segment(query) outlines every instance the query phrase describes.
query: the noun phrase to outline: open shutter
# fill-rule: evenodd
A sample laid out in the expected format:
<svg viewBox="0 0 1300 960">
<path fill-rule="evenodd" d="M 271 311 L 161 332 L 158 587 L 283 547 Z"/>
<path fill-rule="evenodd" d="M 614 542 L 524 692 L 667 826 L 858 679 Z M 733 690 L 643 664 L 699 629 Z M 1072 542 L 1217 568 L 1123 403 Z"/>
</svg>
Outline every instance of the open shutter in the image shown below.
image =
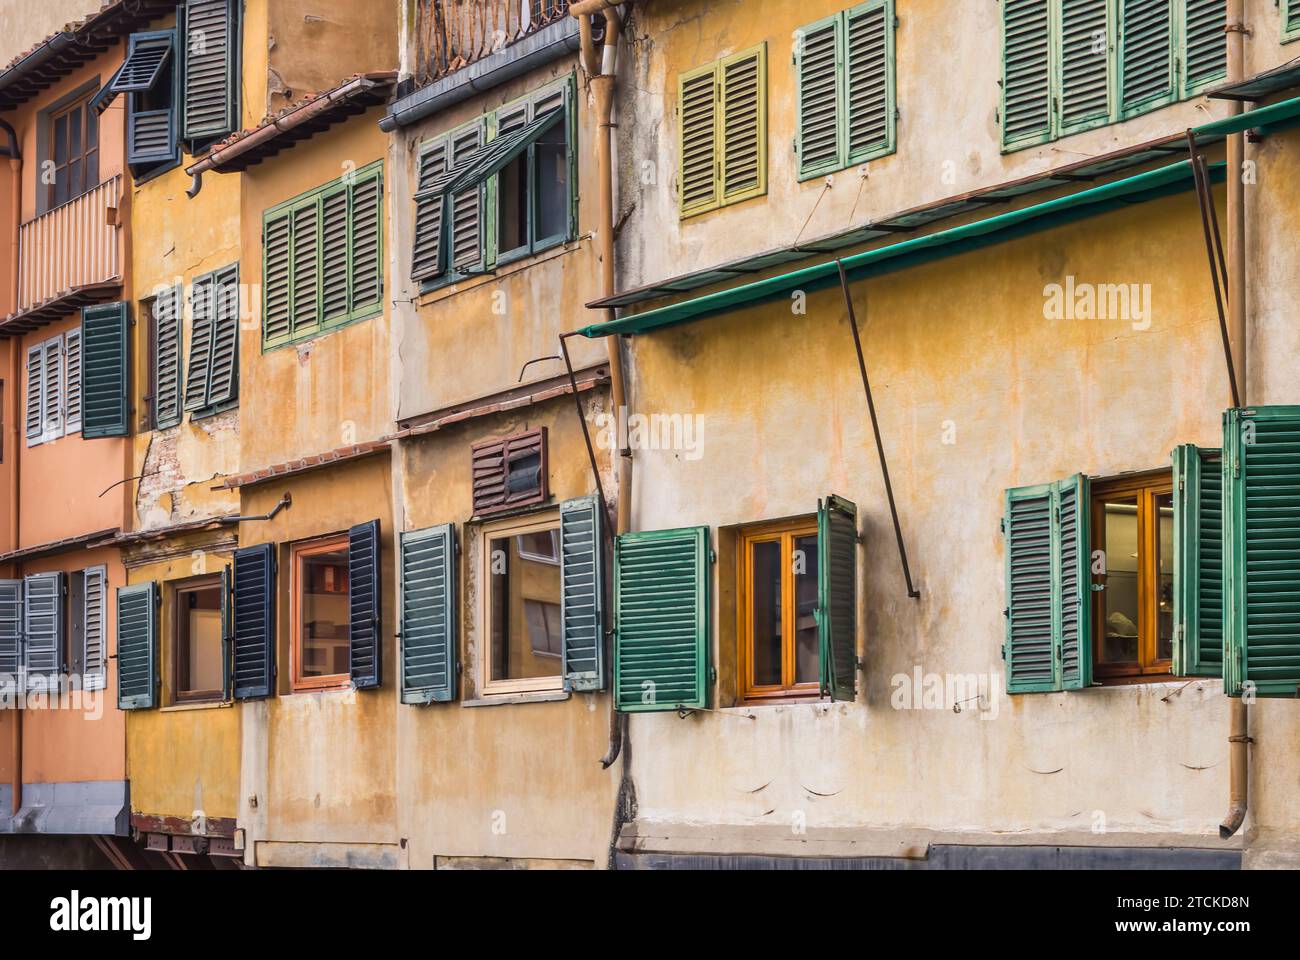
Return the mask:
<svg viewBox="0 0 1300 960">
<path fill-rule="evenodd" d="M 458 660 L 455 527 L 449 524 L 424 530 L 404 532 L 400 537 L 399 570 L 401 701 L 412 705 L 455 700 Z"/>
<path fill-rule="evenodd" d="M 319 328 L 321 307 L 320 294 L 321 267 L 320 260 L 320 229 L 321 197 L 316 197 L 294 208 L 292 215 L 292 229 L 290 279 L 291 283 L 291 331 L 294 338 Z"/>
<path fill-rule="evenodd" d="M 348 549 L 350 626 L 350 674 L 353 684 L 360 689 L 379 688 L 382 678 L 382 661 L 380 547 L 380 527 L 378 519 L 350 528 Z"/>
<path fill-rule="evenodd" d="M 128 54 L 122 66 L 115 75 L 110 85 L 114 94 L 150 91 L 160 79 L 172 51 L 172 35 L 170 31 L 131 35 L 129 39 Z"/>
<path fill-rule="evenodd" d="M 208 141 L 228 133 L 237 126 L 237 79 L 236 58 L 239 44 L 237 28 L 236 0 L 189 0 L 185 8 L 184 105 L 184 138 L 191 141 Z"/>
<path fill-rule="evenodd" d="M 710 552 L 708 527 L 621 534 L 615 544 L 615 694 L 617 710 L 629 712 L 664 711 L 707 708 L 709 679 Z"/>
<path fill-rule="evenodd" d="M 1119 0 L 1121 13 L 1119 22 L 1121 107 L 1125 116 L 1171 101 L 1174 94 L 1174 23 L 1172 4 L 1175 0 Z"/>
<path fill-rule="evenodd" d="M 349 310 L 349 189 L 345 183 L 340 183 L 323 194 L 321 204 L 321 292 L 323 322 L 346 320 Z"/>
<path fill-rule="evenodd" d="M 184 405 L 187 412 L 202 409 L 207 403 L 216 314 L 216 286 L 214 274 L 196 279 L 191 286 L 191 339 Z"/>
<path fill-rule="evenodd" d="M 107 585 L 106 567 L 98 566 L 83 571 L 80 601 L 81 638 L 80 649 L 80 672 L 84 690 L 103 690 L 106 684 L 105 602 Z"/>
<path fill-rule="evenodd" d="M 820 681 L 821 695 L 837 701 L 854 701 L 856 694 L 857 659 L 857 509 L 855 504 L 835 496 L 830 496 L 818 504 L 818 602 L 817 617 L 820 645 Z"/>
<path fill-rule="evenodd" d="M 120 587 L 117 591 L 117 650 L 118 672 L 118 707 L 123 710 L 144 709 L 155 707 L 158 674 L 157 665 L 158 588 L 156 581 L 142 584 Z"/>
<path fill-rule="evenodd" d="M 37 345 L 27 349 L 27 359 L 25 428 L 28 445 L 39 443 L 44 439 L 43 400 L 45 391 L 44 386 L 43 346 Z"/>
<path fill-rule="evenodd" d="M 1088 480 L 1083 474 L 1060 481 L 1056 484 L 1057 606 L 1059 611 L 1058 636 L 1060 685 L 1062 689 L 1082 689 L 1091 685 L 1092 676 L 1091 653 L 1091 590 Z"/>
<path fill-rule="evenodd" d="M 64 574 L 55 572 L 30 575 L 24 579 L 23 619 L 24 629 L 24 659 L 29 687 L 44 689 L 54 680 L 63 668 L 64 604 Z"/>
<path fill-rule="evenodd" d="M 1173 451 L 1174 554 L 1174 615 L 1173 673 L 1178 676 L 1223 676 L 1222 458 L 1220 449 L 1204 449 L 1184 444 Z"/>
<path fill-rule="evenodd" d="M 82 316 L 82 378 L 83 438 L 126 437 L 128 430 L 128 319 L 126 303 L 111 303 L 83 308 Z"/>
<path fill-rule="evenodd" d="M 383 184 L 382 169 L 377 169 L 372 173 L 358 176 L 350 188 L 351 217 L 351 261 L 349 311 L 352 317 L 374 310 L 382 310 L 383 294 Z"/>
<path fill-rule="evenodd" d="M 0 690 L 14 689 L 22 661 L 22 612 L 23 582 L 19 580 L 0 580 Z"/>
<path fill-rule="evenodd" d="M 224 565 L 221 572 L 221 646 L 222 668 L 222 701 L 230 701 L 232 694 L 233 672 L 232 656 L 233 652 L 233 568 L 229 565 Z"/>
<path fill-rule="evenodd" d="M 153 307 L 155 353 L 154 364 L 152 409 L 155 429 L 164 429 L 178 424 L 182 417 L 182 334 L 183 322 L 182 285 L 159 291 L 154 300 Z M 207 348 L 200 341 L 197 319 L 191 349 L 191 363 L 187 383 L 193 383 L 197 377 L 192 359 L 199 350 Z"/>
<path fill-rule="evenodd" d="M 719 182 L 722 203 L 731 203 L 761 195 L 766 189 L 766 44 L 722 60 L 719 69 L 719 107 L 720 111 Z"/>
<path fill-rule="evenodd" d="M 679 80 L 678 112 L 680 125 L 679 164 L 678 170 L 680 213 L 685 216 L 717 207 L 719 193 L 717 151 L 718 137 L 718 64 L 714 63 L 682 74 Z"/>
<path fill-rule="evenodd" d="M 450 201 L 450 260 L 455 269 L 462 272 L 472 271 L 479 267 L 483 258 L 481 225 L 483 204 L 483 185 L 478 184 L 452 197 Z M 452 136 L 452 165 L 457 168 L 479 149 L 482 143 L 483 132 L 480 124 Z"/>
<path fill-rule="evenodd" d="M 895 138 L 894 43 L 894 0 L 871 0 L 845 13 L 845 87 L 847 155 L 845 164 L 854 164 L 893 151 Z"/>
<path fill-rule="evenodd" d="M 428 279 L 439 275 L 443 272 L 442 231 L 446 199 L 440 192 L 429 195 L 417 195 L 411 278 L 416 281 Z M 448 142 L 444 139 L 435 142 L 421 152 L 417 194 L 428 189 L 434 180 L 448 171 Z"/>
<path fill-rule="evenodd" d="M 1060 55 L 1058 59 L 1060 101 L 1058 106 L 1060 125 L 1059 133 L 1070 133 L 1108 122 L 1110 118 L 1110 69 L 1111 63 L 1110 0 L 1060 0 Z"/>
<path fill-rule="evenodd" d="M 605 689 L 604 583 L 603 506 L 598 497 L 590 496 L 566 501 L 560 506 L 561 570 L 561 616 L 563 627 L 563 673 L 566 690 L 593 691 Z"/>
<path fill-rule="evenodd" d="M 1051 21 L 1049 0 L 1004 0 L 1002 26 L 1002 140 L 1004 149 L 1045 142 L 1051 135 Z"/>
<path fill-rule="evenodd" d="M 43 346 L 43 384 L 44 390 L 42 400 L 43 435 L 46 440 L 53 440 L 63 436 L 64 395 L 62 337 L 56 337 L 45 342 Z"/>
<path fill-rule="evenodd" d="M 239 265 L 234 264 L 217 272 L 215 276 L 215 297 L 214 318 L 211 331 L 211 357 L 207 381 L 206 408 L 210 410 L 233 403 L 238 398 L 239 364 L 240 300 Z"/>
<path fill-rule="evenodd" d="M 274 544 L 260 544 L 238 550 L 234 553 L 233 590 L 233 650 L 234 698 L 241 700 L 269 697 L 273 691 L 275 677 L 276 643 L 275 597 L 276 565 Z"/>
<path fill-rule="evenodd" d="M 80 432 L 82 424 L 82 365 L 81 332 L 78 328 L 66 332 L 63 339 L 64 415 L 64 434 L 71 434 Z"/>
<path fill-rule="evenodd" d="M 1224 558 L 1228 565 L 1225 577 L 1225 692 L 1237 697 L 1250 688 L 1259 696 L 1300 696 L 1300 456 L 1300 405 L 1228 410 L 1225 416 L 1224 451 Z"/>
<path fill-rule="evenodd" d="M 129 40 L 128 53 L 123 65 L 111 82 L 111 89 L 98 106 L 103 108 L 116 94 L 128 94 L 127 125 L 127 161 L 131 166 L 154 164 L 172 160 L 176 155 L 176 110 L 171 106 L 172 98 L 169 90 L 166 98 L 167 106 L 158 109 L 138 110 L 142 95 L 153 90 L 169 76 L 166 67 L 172 55 L 173 30 L 133 34 Z"/>
<path fill-rule="evenodd" d="M 263 291 L 263 341 L 268 346 L 288 339 L 290 335 L 291 213 L 285 212 L 265 219 L 263 235 L 264 258 Z"/>
<path fill-rule="evenodd" d="M 1182 61 L 1180 72 L 1183 84 L 1183 95 L 1189 97 L 1208 86 L 1226 77 L 1227 35 L 1224 29 L 1227 17 L 1227 0 L 1175 0 L 1182 5 L 1183 23 L 1183 41 L 1179 50 Z"/>
<path fill-rule="evenodd" d="M 795 68 L 797 88 L 799 178 L 806 179 L 839 169 L 844 151 L 842 143 L 841 41 L 842 19 L 837 15 L 814 23 L 800 30 L 796 35 Z"/>
</svg>

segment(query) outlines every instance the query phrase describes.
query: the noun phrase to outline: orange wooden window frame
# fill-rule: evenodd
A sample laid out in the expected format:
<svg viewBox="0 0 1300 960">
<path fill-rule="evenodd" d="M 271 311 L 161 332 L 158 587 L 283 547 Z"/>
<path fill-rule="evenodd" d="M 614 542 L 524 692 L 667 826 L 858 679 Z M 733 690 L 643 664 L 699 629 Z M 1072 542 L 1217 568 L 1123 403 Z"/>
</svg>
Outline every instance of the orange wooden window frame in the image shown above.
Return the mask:
<svg viewBox="0 0 1300 960">
<path fill-rule="evenodd" d="M 341 550 L 346 554 L 349 540 L 345 533 L 290 546 L 290 594 L 291 608 L 290 641 L 291 687 L 294 692 L 300 692 L 347 687 L 351 681 L 350 673 L 334 674 L 315 677 L 304 677 L 302 673 L 302 591 L 304 584 L 302 573 L 303 560 L 309 557 Z"/>
<path fill-rule="evenodd" d="M 1158 497 L 1172 495 L 1172 471 L 1165 470 L 1095 483 L 1091 491 L 1091 538 L 1094 551 L 1103 549 L 1105 526 L 1105 503 L 1108 499 L 1133 497 L 1137 500 L 1138 522 L 1138 661 L 1125 663 L 1105 663 L 1100 659 L 1105 635 L 1105 591 L 1093 591 L 1093 671 L 1095 679 L 1110 684 L 1144 682 L 1165 679 L 1172 675 L 1172 659 L 1158 659 L 1159 585 L 1159 518 Z M 1093 585 L 1105 584 L 1104 576 L 1094 574 L 1089 579 Z"/>
<path fill-rule="evenodd" d="M 796 663 L 796 627 L 795 579 L 792 563 L 795 539 L 807 536 L 817 537 L 817 523 L 814 517 L 757 526 L 742 531 L 740 537 L 740 561 L 737 565 L 738 575 L 738 653 L 737 672 L 742 700 L 750 702 L 767 702 L 819 696 L 821 684 L 817 681 L 795 683 Z M 757 544 L 776 542 L 781 543 L 782 639 L 782 682 L 778 685 L 757 685 L 753 678 L 755 628 L 752 603 L 754 566 L 754 548 Z"/>
</svg>

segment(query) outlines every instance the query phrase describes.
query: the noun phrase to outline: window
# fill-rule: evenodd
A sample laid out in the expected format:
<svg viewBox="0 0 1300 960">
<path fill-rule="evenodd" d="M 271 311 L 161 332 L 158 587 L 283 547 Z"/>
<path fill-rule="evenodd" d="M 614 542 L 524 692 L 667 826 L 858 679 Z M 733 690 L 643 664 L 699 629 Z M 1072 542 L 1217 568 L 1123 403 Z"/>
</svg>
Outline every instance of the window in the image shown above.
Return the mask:
<svg viewBox="0 0 1300 960">
<path fill-rule="evenodd" d="M 1091 490 L 1092 559 L 1091 564 L 1093 646 L 1093 676 L 1099 680 L 1130 680 L 1171 673 L 1174 615 L 1174 515 L 1171 477 L 1168 470 L 1129 478 L 1093 483 Z"/>
<path fill-rule="evenodd" d="M 766 44 L 762 45 L 681 74 L 678 93 L 679 147 L 678 188 L 682 218 L 766 194 Z"/>
<path fill-rule="evenodd" d="M 796 148 L 799 158 L 799 178 L 803 180 L 833 172 L 894 151 L 896 129 L 894 59 L 895 25 L 893 0 L 873 0 L 817 22 L 797 32 L 795 54 L 798 118 Z"/>
<path fill-rule="evenodd" d="M 184 407 L 195 418 L 229 408 L 238 398 L 240 302 L 239 268 L 236 264 L 195 279 L 191 287 L 191 328 L 189 361 L 184 396 Z"/>
<path fill-rule="evenodd" d="M 183 27 L 185 42 L 183 78 L 184 136 L 196 153 L 205 145 L 219 139 L 237 128 L 239 112 L 239 53 L 240 49 L 239 0 L 188 0 L 184 8 Z"/>
<path fill-rule="evenodd" d="M 268 349 L 314 337 L 351 322 L 366 319 L 382 313 L 384 277 L 382 230 L 383 161 L 378 161 L 264 213 L 263 348 Z M 237 296 L 228 301 L 235 314 L 222 322 L 237 324 L 238 310 Z"/>
<path fill-rule="evenodd" d="M 576 233 L 575 79 L 571 76 L 548 85 L 477 120 L 426 142 L 420 152 L 412 278 L 436 285 L 488 270 L 572 239 Z"/>
<path fill-rule="evenodd" d="M 1038 144 L 1103 124 L 1116 122 L 1196 94 L 1226 76 L 1226 0 L 1003 0 L 1001 113 L 1003 151 Z"/>
<path fill-rule="evenodd" d="M 45 185 L 43 212 L 78 197 L 99 184 L 98 116 L 90 104 L 94 93 L 79 94 L 72 103 L 52 109 L 46 117 L 47 137 L 39 181 Z"/>
<path fill-rule="evenodd" d="M 558 553 L 553 546 L 560 527 L 558 516 L 550 512 L 544 517 L 516 523 L 495 524 L 483 528 L 484 558 L 486 648 L 483 692 L 494 693 L 558 690 L 562 688 L 561 571 Z"/>
<path fill-rule="evenodd" d="M 739 631 L 740 644 L 738 664 L 742 699 L 818 695 L 820 688 L 820 640 L 817 619 L 818 589 L 818 558 L 816 517 L 802 522 L 763 526 L 743 531 L 740 538 Z"/>
<path fill-rule="evenodd" d="M 52 441 L 81 430 L 82 410 L 82 333 L 78 328 L 27 347 L 26 411 L 25 420 L 27 446 L 33 446 Z"/>
<path fill-rule="evenodd" d="M 294 546 L 291 551 L 292 649 L 293 687 L 295 691 L 346 685 L 350 679 L 350 614 L 347 536 Z"/>
<path fill-rule="evenodd" d="M 128 435 L 129 395 L 129 317 L 126 303 L 117 302 L 83 308 L 80 338 L 81 345 L 77 360 L 83 376 L 77 399 L 83 438 L 122 437 Z"/>
<path fill-rule="evenodd" d="M 174 599 L 172 637 L 174 700 L 178 702 L 213 701 L 222 699 L 225 685 L 222 602 L 223 594 L 221 578 L 206 578 L 177 585 L 173 592 Z"/>
<path fill-rule="evenodd" d="M 529 432 L 476 444 L 471 448 L 473 497 L 473 509 L 476 517 L 542 503 L 548 501 L 547 435 L 545 427 Z"/>
</svg>

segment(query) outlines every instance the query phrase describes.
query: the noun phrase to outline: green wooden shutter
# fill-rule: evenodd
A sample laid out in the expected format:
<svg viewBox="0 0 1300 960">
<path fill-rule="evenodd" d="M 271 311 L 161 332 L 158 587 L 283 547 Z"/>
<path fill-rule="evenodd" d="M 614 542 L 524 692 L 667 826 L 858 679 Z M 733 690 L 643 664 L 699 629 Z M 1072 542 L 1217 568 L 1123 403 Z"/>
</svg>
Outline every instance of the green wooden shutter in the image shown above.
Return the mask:
<svg viewBox="0 0 1300 960">
<path fill-rule="evenodd" d="M 617 710 L 629 712 L 669 711 L 680 709 L 707 709 L 710 677 L 710 550 L 707 526 L 659 531 L 620 534 L 615 544 L 615 694 Z"/>
<path fill-rule="evenodd" d="M 590 496 L 566 501 L 560 506 L 561 570 L 561 618 L 563 626 L 563 672 L 566 689 L 581 691 L 603 690 L 605 685 L 604 578 L 603 507 L 598 497 Z"/>
<path fill-rule="evenodd" d="M 16 679 L 19 675 L 22 658 L 22 610 L 23 582 L 19 580 L 0 580 L 0 691 L 16 690 Z"/>
<path fill-rule="evenodd" d="M 734 203 L 766 193 L 766 43 L 755 48 L 723 59 L 719 67 L 719 187 L 722 203 Z"/>
<path fill-rule="evenodd" d="M 1182 445 L 1173 450 L 1174 552 L 1174 612 L 1173 673 L 1178 676 L 1223 676 L 1222 455 L 1219 449 L 1202 449 L 1192 445 Z"/>
<path fill-rule="evenodd" d="M 854 701 L 856 694 L 857 660 L 857 562 L 858 541 L 856 504 L 835 496 L 829 496 L 818 506 L 818 600 L 817 617 L 820 645 L 820 694 L 837 701 Z"/>
<path fill-rule="evenodd" d="M 215 275 L 215 302 L 211 346 L 211 358 L 207 380 L 206 409 L 220 408 L 233 403 L 238 397 L 239 369 L 240 299 L 239 265 L 234 264 L 218 271 Z"/>
<path fill-rule="evenodd" d="M 443 251 L 442 227 L 446 205 L 446 196 L 441 193 L 417 199 L 412 260 L 411 278 L 417 281 L 431 278 L 443 273 Z M 417 192 L 427 190 L 435 179 L 448 171 L 449 143 L 444 137 L 425 147 L 421 151 Z"/>
<path fill-rule="evenodd" d="M 1176 0 L 1181 6 L 1183 28 L 1183 42 L 1179 45 L 1180 67 L 1184 97 L 1189 97 L 1226 77 L 1227 37 L 1225 30 L 1227 15 L 1227 0 Z"/>
<path fill-rule="evenodd" d="M 382 165 L 370 172 L 359 173 L 350 188 L 350 217 L 351 251 L 349 316 L 355 319 L 368 313 L 382 310 L 383 294 L 383 189 Z"/>
<path fill-rule="evenodd" d="M 350 678 L 358 689 L 379 688 L 382 678 L 382 662 L 380 528 L 378 519 L 350 528 L 348 543 L 349 601 Z"/>
<path fill-rule="evenodd" d="M 1225 416 L 1224 448 L 1224 559 L 1228 566 L 1225 576 L 1225 692 L 1235 697 L 1250 689 L 1260 696 L 1300 696 L 1300 405 L 1228 410 Z"/>
<path fill-rule="evenodd" d="M 45 388 L 44 379 L 43 349 L 41 345 L 28 347 L 27 359 L 25 429 L 26 439 L 29 446 L 43 441 L 44 428 L 43 413 Z"/>
<path fill-rule="evenodd" d="M 178 424 L 182 417 L 182 339 L 183 321 L 182 286 L 177 286 L 159 291 L 154 300 L 153 308 L 154 334 L 154 368 L 152 372 L 152 410 L 155 429 L 164 429 Z M 193 382 L 195 372 L 191 368 L 188 381 Z M 191 348 L 191 359 L 198 338 Z"/>
<path fill-rule="evenodd" d="M 216 277 L 214 273 L 195 279 L 191 285 L 191 329 L 190 348 L 185 390 L 184 409 L 188 411 L 202 410 L 207 404 L 214 333 L 216 322 Z"/>
<path fill-rule="evenodd" d="M 239 46 L 237 0 L 189 0 L 185 6 L 184 105 L 184 139 L 192 141 L 212 141 L 238 127 L 237 102 L 239 71 L 237 66 Z"/>
<path fill-rule="evenodd" d="M 79 647 L 80 672 L 84 690 L 103 690 L 106 684 L 106 671 L 105 602 L 107 586 L 107 571 L 105 566 L 96 566 L 82 571 L 82 587 L 80 600 L 81 636 Z"/>
<path fill-rule="evenodd" d="M 295 206 L 292 214 L 290 319 L 292 336 L 296 338 L 319 330 L 321 314 L 321 262 L 320 258 L 321 224 L 321 197 L 315 196 Z"/>
<path fill-rule="evenodd" d="M 62 669 L 65 604 L 65 579 L 63 573 L 53 572 L 30 575 L 24 579 L 23 607 L 24 661 L 29 688 L 47 689 Z"/>
<path fill-rule="evenodd" d="M 842 168 L 843 138 L 841 82 L 841 47 L 842 17 L 836 15 L 811 24 L 796 34 L 795 67 L 797 90 L 799 179 L 807 179 Z"/>
<path fill-rule="evenodd" d="M 719 137 L 718 64 L 713 63 L 682 74 L 679 79 L 678 112 L 680 126 L 679 159 L 679 191 L 680 213 L 683 217 L 714 208 L 718 205 L 719 195 L 717 145 Z"/>
<path fill-rule="evenodd" d="M 1059 612 L 1059 670 L 1061 687 L 1068 690 L 1085 688 L 1091 685 L 1092 674 L 1091 651 L 1091 590 L 1088 480 L 1083 474 L 1060 481 L 1056 486 L 1057 590 L 1057 604 Z"/>
<path fill-rule="evenodd" d="M 117 591 L 117 651 L 118 673 L 118 708 L 124 710 L 145 709 L 155 707 L 158 677 L 157 656 L 158 590 L 155 581 L 142 584 L 120 587 Z"/>
<path fill-rule="evenodd" d="M 1060 0 L 1060 54 L 1057 60 L 1059 99 L 1059 134 L 1071 133 L 1109 122 L 1111 114 L 1110 92 L 1111 82 L 1112 47 L 1110 31 L 1110 0 Z"/>
<path fill-rule="evenodd" d="M 1119 0 L 1121 12 L 1119 22 L 1119 52 L 1121 103 L 1122 115 L 1127 117 L 1171 101 L 1174 95 L 1175 36 L 1172 0 Z"/>
<path fill-rule="evenodd" d="M 78 328 L 64 332 L 63 338 L 64 413 L 64 434 L 72 434 L 80 431 L 82 418 L 81 385 L 82 381 L 81 342 L 81 333 Z"/>
<path fill-rule="evenodd" d="M 1283 40 L 1288 41 L 1300 36 L 1300 0 L 1281 0 L 1282 28 Z"/>
<path fill-rule="evenodd" d="M 263 233 L 264 263 L 263 282 L 263 344 L 269 347 L 289 339 L 291 332 L 291 252 L 292 214 L 288 211 L 266 218 Z"/>
<path fill-rule="evenodd" d="M 169 162 L 176 156 L 174 111 L 170 108 L 145 111 L 136 109 L 133 97 L 128 112 L 127 147 L 127 162 L 133 167 Z"/>
<path fill-rule="evenodd" d="M 321 311 L 324 323 L 346 321 L 349 311 L 349 245 L 349 187 L 341 182 L 323 194 L 321 204 L 321 250 L 320 269 Z"/>
<path fill-rule="evenodd" d="M 1051 15 L 1049 0 L 1004 0 L 1002 23 L 1002 84 L 1001 99 L 1002 141 L 1004 149 L 1040 143 L 1050 139 L 1052 130 L 1051 113 Z"/>
<path fill-rule="evenodd" d="M 121 437 L 128 433 L 128 404 L 129 368 L 127 307 L 125 303 L 112 303 L 83 308 L 82 316 L 82 434 L 84 438 Z"/>
<path fill-rule="evenodd" d="M 844 46 L 846 150 L 845 165 L 856 164 L 889 153 L 894 149 L 896 129 L 894 60 L 894 0 L 872 0 L 845 12 Z"/>
<path fill-rule="evenodd" d="M 399 582 L 401 666 L 401 699 L 403 703 L 422 704 L 454 701 L 459 662 L 458 653 L 455 526 L 449 524 L 422 530 L 404 532 L 400 538 L 399 561 Z"/>
<path fill-rule="evenodd" d="M 470 272 L 480 267 L 483 260 L 482 214 L 483 207 L 483 184 L 476 185 L 450 198 L 450 236 L 449 240 L 450 260 L 455 269 L 464 272 Z M 463 163 L 480 148 L 483 141 L 483 129 L 481 124 L 477 124 L 452 136 L 451 145 L 453 166 Z"/>
<path fill-rule="evenodd" d="M 244 700 L 269 697 L 273 692 L 276 673 L 276 560 L 274 544 L 260 544 L 236 550 L 234 557 L 233 569 L 232 656 L 235 699 Z"/>
</svg>

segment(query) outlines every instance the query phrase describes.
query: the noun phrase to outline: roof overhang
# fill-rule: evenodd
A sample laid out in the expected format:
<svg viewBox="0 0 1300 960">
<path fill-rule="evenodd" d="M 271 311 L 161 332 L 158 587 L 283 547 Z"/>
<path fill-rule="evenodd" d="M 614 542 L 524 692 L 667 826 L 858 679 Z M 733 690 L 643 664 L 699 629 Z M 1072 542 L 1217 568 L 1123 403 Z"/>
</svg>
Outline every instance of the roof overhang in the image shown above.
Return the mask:
<svg viewBox="0 0 1300 960">
<path fill-rule="evenodd" d="M 92 305 L 116 300 L 122 292 L 122 282 L 119 278 L 108 281 L 74 287 L 64 293 L 25 310 L 12 314 L 0 321 L 0 339 L 24 335 Z"/>
<path fill-rule="evenodd" d="M 90 549 L 103 546 L 111 546 L 120 531 L 117 527 L 96 532 L 44 543 L 0 554 L 0 563 L 10 563 L 27 561 L 55 555 L 77 549 Z"/>
</svg>

